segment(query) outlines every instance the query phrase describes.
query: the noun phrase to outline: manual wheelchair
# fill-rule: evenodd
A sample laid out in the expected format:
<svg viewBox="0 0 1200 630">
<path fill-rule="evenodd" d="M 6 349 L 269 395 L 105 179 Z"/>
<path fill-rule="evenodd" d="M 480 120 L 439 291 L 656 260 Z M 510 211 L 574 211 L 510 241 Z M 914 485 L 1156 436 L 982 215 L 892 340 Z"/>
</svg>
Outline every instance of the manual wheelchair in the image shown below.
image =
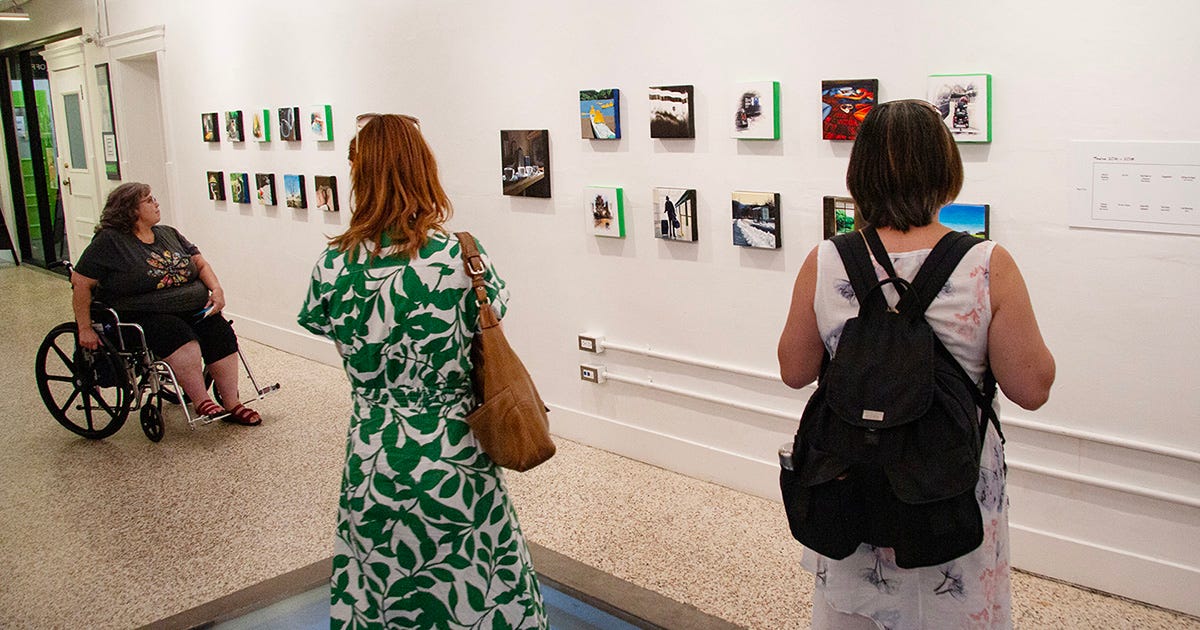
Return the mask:
<svg viewBox="0 0 1200 630">
<path fill-rule="evenodd" d="M 137 411 L 143 432 L 151 441 L 160 442 L 164 433 L 162 402 L 182 405 L 190 430 L 220 419 L 229 413 L 208 416 L 193 414 L 170 366 L 164 361 L 153 356 L 146 344 L 144 331 L 140 324 L 122 322 L 116 311 L 97 302 L 91 305 L 93 325 L 102 345 L 93 351 L 79 346 L 77 324 L 72 321 L 57 325 L 47 334 L 37 352 L 35 371 L 38 389 L 47 408 L 57 421 L 69 430 L 89 439 L 100 439 L 113 435 L 123 426 L 131 412 Z M 254 395 L 244 402 L 259 400 L 280 388 L 278 382 L 261 388 L 239 348 L 239 359 L 254 389 Z M 221 402 L 210 375 L 205 371 L 205 385 L 212 388 L 214 402 Z"/>
</svg>

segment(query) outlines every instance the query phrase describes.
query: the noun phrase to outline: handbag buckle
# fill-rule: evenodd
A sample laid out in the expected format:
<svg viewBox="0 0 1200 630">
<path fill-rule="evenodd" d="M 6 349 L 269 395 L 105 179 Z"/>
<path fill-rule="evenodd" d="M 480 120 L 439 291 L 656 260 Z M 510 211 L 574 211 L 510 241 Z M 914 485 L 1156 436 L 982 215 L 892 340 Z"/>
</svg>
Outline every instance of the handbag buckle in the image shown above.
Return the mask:
<svg viewBox="0 0 1200 630">
<path fill-rule="evenodd" d="M 483 276 L 486 271 L 479 256 L 473 256 L 466 261 L 467 270 L 469 274 L 477 276 Z"/>
</svg>

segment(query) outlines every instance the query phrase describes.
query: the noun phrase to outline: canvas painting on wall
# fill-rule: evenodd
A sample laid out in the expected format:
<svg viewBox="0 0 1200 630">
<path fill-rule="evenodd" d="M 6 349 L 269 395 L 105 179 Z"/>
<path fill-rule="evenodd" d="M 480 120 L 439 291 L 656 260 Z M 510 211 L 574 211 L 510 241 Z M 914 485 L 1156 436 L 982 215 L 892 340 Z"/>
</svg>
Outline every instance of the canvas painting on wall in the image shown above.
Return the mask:
<svg viewBox="0 0 1200 630">
<path fill-rule="evenodd" d="M 332 109 L 330 105 L 314 105 L 309 112 L 309 129 L 317 140 L 322 142 L 333 141 L 332 114 Z"/>
<path fill-rule="evenodd" d="M 273 206 L 277 205 L 277 200 L 275 186 L 275 177 L 273 173 L 259 173 L 255 175 L 256 185 L 256 192 L 259 203 L 265 206 Z"/>
<path fill-rule="evenodd" d="M 316 209 L 328 212 L 337 212 L 340 210 L 338 198 L 336 176 L 322 176 L 318 175 L 314 177 Z"/>
<path fill-rule="evenodd" d="M 650 109 L 650 138 L 695 138 L 695 127 L 693 101 L 694 90 L 692 85 L 650 87 L 649 89 Z"/>
<path fill-rule="evenodd" d="M 606 140 L 619 139 L 620 135 L 619 89 L 614 88 L 597 90 L 580 90 L 580 110 L 581 132 L 582 138 Z"/>
<path fill-rule="evenodd" d="M 656 238 L 680 241 L 693 242 L 698 241 L 696 189 L 657 187 L 654 190 L 654 234 Z"/>
<path fill-rule="evenodd" d="M 777 249 L 781 247 L 780 212 L 780 193 L 767 192 L 735 191 L 732 195 L 732 228 L 734 245 L 755 248 Z"/>
<path fill-rule="evenodd" d="M 225 112 L 225 126 L 227 137 L 230 142 L 244 142 L 243 113 L 239 110 Z"/>
<path fill-rule="evenodd" d="M 300 118 L 300 114 L 299 107 L 286 107 L 278 109 L 280 135 L 280 139 L 286 141 L 301 141 Z"/>
<path fill-rule="evenodd" d="M 219 142 L 220 138 L 218 125 L 219 123 L 218 112 L 202 113 L 202 120 L 203 140 L 206 142 Z"/>
<path fill-rule="evenodd" d="M 271 138 L 270 129 L 270 109 L 261 109 L 259 110 L 254 110 L 251 123 L 251 137 L 258 142 L 270 142 Z"/>
<path fill-rule="evenodd" d="M 835 235 L 854 231 L 857 226 L 857 214 L 855 202 L 852 197 L 832 196 L 824 196 L 823 201 L 823 238 L 827 239 Z"/>
<path fill-rule="evenodd" d="M 876 102 L 878 91 L 878 79 L 860 79 L 858 80 L 830 80 L 822 81 L 822 138 L 828 140 L 852 140 L 856 135 L 858 127 Z"/>
<path fill-rule="evenodd" d="M 209 199 L 219 201 L 225 201 L 226 197 L 224 181 L 224 173 L 221 171 L 211 171 L 207 173 L 207 183 Z"/>
<path fill-rule="evenodd" d="M 775 140 L 780 138 L 780 82 L 767 82 L 738 83 L 730 99 L 734 108 L 732 131 L 732 137 L 740 139 Z"/>
<path fill-rule="evenodd" d="M 991 74 L 966 74 L 964 75 L 930 75 L 928 83 L 927 100 L 938 108 L 943 119 L 956 141 L 962 143 L 990 143 L 992 138 L 990 121 L 991 115 Z"/>
<path fill-rule="evenodd" d="M 975 204 L 953 203 L 945 206 L 939 211 L 938 221 L 953 230 L 965 232 L 981 239 L 990 239 L 990 206 L 986 204 Z"/>
<path fill-rule="evenodd" d="M 504 195 L 546 198 L 551 197 L 549 138 L 548 130 L 501 130 L 500 134 L 502 158 L 502 189 Z"/>
<path fill-rule="evenodd" d="M 305 193 L 304 176 L 302 175 L 285 174 L 284 179 L 285 199 L 287 207 L 303 209 L 308 207 Z"/>
<path fill-rule="evenodd" d="M 625 229 L 623 205 L 623 189 L 619 187 L 592 186 L 584 188 L 584 197 L 586 209 L 590 216 L 589 224 L 595 236 L 621 238 L 625 237 Z"/>
<path fill-rule="evenodd" d="M 250 187 L 247 173 L 240 173 L 236 172 L 230 174 L 230 192 L 233 202 L 246 204 L 250 203 Z"/>
</svg>

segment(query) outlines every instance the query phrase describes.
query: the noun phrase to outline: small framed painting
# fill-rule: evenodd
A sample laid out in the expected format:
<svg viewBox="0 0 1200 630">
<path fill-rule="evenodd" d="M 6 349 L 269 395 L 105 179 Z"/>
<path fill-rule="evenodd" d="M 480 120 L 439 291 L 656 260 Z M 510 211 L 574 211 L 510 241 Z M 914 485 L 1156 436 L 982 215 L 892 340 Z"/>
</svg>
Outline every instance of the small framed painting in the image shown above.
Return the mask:
<svg viewBox="0 0 1200 630">
<path fill-rule="evenodd" d="M 962 74 L 960 75 L 930 75 L 928 83 L 927 98 L 939 111 L 956 142 L 963 143 L 987 143 L 992 141 L 991 118 L 991 74 Z"/>
<path fill-rule="evenodd" d="M 753 248 L 776 249 L 781 248 L 780 211 L 780 194 L 771 192 L 736 191 L 732 195 L 732 228 L 734 245 Z"/>
<path fill-rule="evenodd" d="M 777 140 L 780 136 L 780 116 L 779 112 L 780 90 L 780 82 L 769 82 L 738 83 L 730 99 L 734 109 L 731 134 L 734 138 L 752 140 Z"/>
<path fill-rule="evenodd" d="M 878 87 L 878 79 L 858 79 L 856 80 L 830 80 L 822 81 L 822 138 L 828 140 L 854 140 L 858 127 L 877 101 Z"/>
<path fill-rule="evenodd" d="M 254 110 L 251 123 L 251 136 L 255 142 L 271 142 L 270 125 L 270 109 L 260 109 Z"/>
<path fill-rule="evenodd" d="M 273 206 L 277 205 L 277 201 L 275 185 L 275 175 L 272 173 L 257 173 L 255 177 L 256 183 L 256 192 L 259 203 L 265 206 Z"/>
<path fill-rule="evenodd" d="M 990 206 L 986 204 L 975 204 L 953 203 L 945 206 L 939 211 L 938 221 L 953 230 L 967 233 L 978 238 L 986 240 L 990 238 Z"/>
<path fill-rule="evenodd" d="M 336 176 L 322 176 L 318 175 L 314 176 L 315 194 L 315 201 L 317 209 L 328 212 L 337 212 L 340 210 L 338 197 Z"/>
<path fill-rule="evenodd" d="M 330 105 L 315 105 L 310 109 L 309 116 L 309 128 L 313 135 L 318 141 L 323 142 L 333 141 L 332 113 L 332 109 Z"/>
<path fill-rule="evenodd" d="M 650 111 L 650 138 L 695 138 L 695 125 L 693 107 L 694 86 L 690 85 L 652 87 L 649 89 Z"/>
<path fill-rule="evenodd" d="M 300 111 L 299 107 L 286 107 L 278 109 L 280 135 L 280 139 L 284 141 L 301 141 L 300 118 Z"/>
<path fill-rule="evenodd" d="M 852 232 L 857 228 L 857 215 L 855 202 L 852 197 L 832 196 L 824 196 L 823 201 L 823 223 L 824 231 L 823 238 L 827 239 L 835 235 Z"/>
<path fill-rule="evenodd" d="M 207 179 L 208 195 L 210 200 L 221 201 L 225 201 L 226 197 L 224 181 L 224 175 L 223 171 L 211 171 L 207 173 Z"/>
<path fill-rule="evenodd" d="M 504 195 L 547 198 L 551 197 L 549 137 L 548 130 L 500 130 L 502 161 L 502 189 Z"/>
<path fill-rule="evenodd" d="M 696 189 L 687 189 L 656 187 L 654 191 L 654 234 L 657 239 L 693 242 L 698 241 Z"/>
<path fill-rule="evenodd" d="M 584 195 L 586 210 L 590 216 L 589 223 L 592 233 L 596 236 L 616 238 L 625 238 L 623 203 L 623 189 L 618 187 L 592 186 L 584 188 Z"/>
<path fill-rule="evenodd" d="M 203 138 L 204 142 L 220 142 L 219 127 L 219 118 L 216 112 L 202 113 L 202 122 Z"/>
<path fill-rule="evenodd" d="M 283 177 L 284 181 L 285 197 L 287 207 L 301 209 L 307 208 L 307 202 L 305 192 L 305 188 L 304 175 L 286 174 Z"/>
<path fill-rule="evenodd" d="M 580 90 L 580 110 L 581 132 L 582 138 L 604 140 L 620 139 L 621 135 L 620 124 L 620 109 L 619 89 Z"/>
<path fill-rule="evenodd" d="M 235 172 L 230 174 L 230 194 L 234 203 L 239 203 L 246 204 L 250 203 L 250 189 L 248 175 L 245 173 L 239 173 Z"/>
<path fill-rule="evenodd" d="M 225 126 L 227 137 L 230 142 L 244 142 L 243 112 L 239 110 L 225 112 Z"/>
</svg>

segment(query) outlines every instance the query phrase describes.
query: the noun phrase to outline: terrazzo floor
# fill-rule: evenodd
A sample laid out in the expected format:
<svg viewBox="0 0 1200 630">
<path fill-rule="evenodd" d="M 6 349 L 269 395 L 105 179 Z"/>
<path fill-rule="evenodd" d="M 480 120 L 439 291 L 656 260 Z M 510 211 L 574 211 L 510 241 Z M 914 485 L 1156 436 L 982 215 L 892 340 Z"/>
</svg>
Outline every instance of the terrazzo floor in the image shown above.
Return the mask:
<svg viewBox="0 0 1200 630">
<path fill-rule="evenodd" d="M 163 442 L 148 442 L 133 419 L 113 437 L 91 442 L 66 431 L 53 420 L 38 397 L 33 371 L 35 349 L 51 326 L 70 318 L 70 290 L 64 278 L 26 267 L 0 267 L 0 423 L 4 427 L 0 461 L 0 561 L 4 574 L 0 595 L 0 628 L 131 628 L 158 620 L 331 555 L 337 490 L 349 407 L 349 389 L 342 371 L 245 340 L 242 347 L 260 380 L 282 383 L 282 390 L 255 405 L 265 418 L 262 427 L 248 428 L 219 423 L 189 431 L 178 408 L 168 409 Z M 812 578 L 798 567 L 802 548 L 790 539 L 780 505 L 561 439 L 557 456 L 532 472 L 507 476 L 528 539 L 616 576 L 747 628 L 807 628 Z M 1014 574 L 1014 622 L 1018 628 L 1200 628 L 1199 619 L 1018 572 Z M 229 308 L 236 313 L 239 297 L 233 296 Z"/>
</svg>

